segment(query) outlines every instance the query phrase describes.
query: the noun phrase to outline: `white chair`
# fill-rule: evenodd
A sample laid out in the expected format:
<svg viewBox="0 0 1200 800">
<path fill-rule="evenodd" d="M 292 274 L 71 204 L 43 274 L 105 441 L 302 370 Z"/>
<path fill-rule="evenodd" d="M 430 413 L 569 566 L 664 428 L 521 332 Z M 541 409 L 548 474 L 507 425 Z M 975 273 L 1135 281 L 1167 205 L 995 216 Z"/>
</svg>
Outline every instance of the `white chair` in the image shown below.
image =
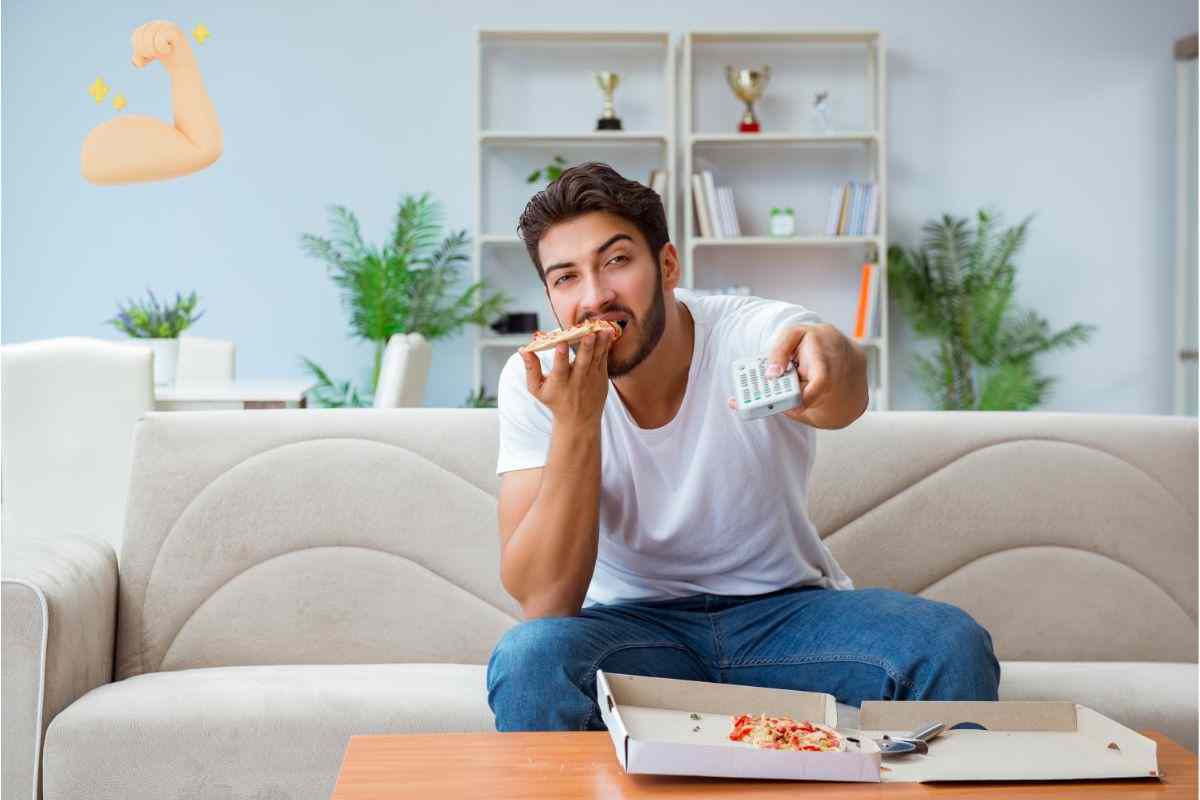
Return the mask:
<svg viewBox="0 0 1200 800">
<path fill-rule="evenodd" d="M 154 408 L 153 354 L 149 348 L 87 338 L 69 337 L 0 347 L 2 435 L 0 479 L 4 536 L 48 538 L 77 533 L 109 541 L 119 553 L 130 477 L 133 428 L 141 416 Z"/>
<path fill-rule="evenodd" d="M 190 336 L 179 336 L 178 353 L 174 380 L 179 383 L 215 381 L 232 382 L 235 378 L 236 349 L 232 341 L 205 338 Z"/>
<path fill-rule="evenodd" d="M 429 342 L 419 333 L 394 334 L 389 340 L 384 353 L 374 399 L 374 408 L 418 407 L 423 405 L 425 388 L 431 363 L 432 348 Z"/>
</svg>

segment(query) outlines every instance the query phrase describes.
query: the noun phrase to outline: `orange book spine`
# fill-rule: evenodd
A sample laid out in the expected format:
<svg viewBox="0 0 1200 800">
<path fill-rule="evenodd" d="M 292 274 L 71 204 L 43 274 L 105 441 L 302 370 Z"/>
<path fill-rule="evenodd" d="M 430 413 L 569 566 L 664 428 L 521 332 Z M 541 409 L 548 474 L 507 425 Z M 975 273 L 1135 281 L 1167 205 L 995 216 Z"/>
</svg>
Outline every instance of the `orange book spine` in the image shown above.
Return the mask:
<svg viewBox="0 0 1200 800">
<path fill-rule="evenodd" d="M 855 339 L 862 339 L 865 335 L 867 310 L 871 279 L 872 265 L 866 262 L 862 268 L 858 302 L 854 333 Z"/>
</svg>

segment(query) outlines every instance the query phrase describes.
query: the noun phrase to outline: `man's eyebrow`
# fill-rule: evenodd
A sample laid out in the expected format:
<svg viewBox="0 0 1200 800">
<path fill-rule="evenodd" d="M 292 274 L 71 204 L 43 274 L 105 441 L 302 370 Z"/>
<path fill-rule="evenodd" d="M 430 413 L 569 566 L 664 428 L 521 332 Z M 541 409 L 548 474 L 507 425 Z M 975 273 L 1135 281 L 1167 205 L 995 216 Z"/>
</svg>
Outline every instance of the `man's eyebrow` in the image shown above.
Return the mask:
<svg viewBox="0 0 1200 800">
<path fill-rule="evenodd" d="M 624 233 L 618 233 L 606 241 L 595 250 L 596 256 L 602 253 L 609 247 L 618 241 L 624 240 L 633 241 L 632 237 Z M 547 274 L 553 270 L 575 266 L 573 262 L 559 262 L 544 269 L 544 273 Z"/>
</svg>

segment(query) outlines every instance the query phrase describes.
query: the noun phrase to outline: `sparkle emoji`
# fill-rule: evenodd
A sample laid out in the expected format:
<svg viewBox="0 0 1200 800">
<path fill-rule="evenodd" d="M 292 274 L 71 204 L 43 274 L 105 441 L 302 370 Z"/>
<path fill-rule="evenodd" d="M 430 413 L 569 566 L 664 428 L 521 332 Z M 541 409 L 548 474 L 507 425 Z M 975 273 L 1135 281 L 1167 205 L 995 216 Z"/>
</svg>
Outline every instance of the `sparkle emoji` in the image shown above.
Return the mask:
<svg viewBox="0 0 1200 800">
<path fill-rule="evenodd" d="M 122 94 L 117 94 L 113 100 L 113 105 L 115 109 L 119 112 L 125 108 L 127 104 L 126 100 Z"/>
<path fill-rule="evenodd" d="M 93 98 L 97 104 L 101 103 L 107 95 L 109 91 L 109 86 L 104 82 L 102 78 L 98 77 L 90 86 L 87 91 Z"/>
<path fill-rule="evenodd" d="M 211 35 L 208 29 L 202 24 L 198 24 L 194 29 L 192 33 L 197 43 L 204 44 L 207 39 Z"/>
</svg>

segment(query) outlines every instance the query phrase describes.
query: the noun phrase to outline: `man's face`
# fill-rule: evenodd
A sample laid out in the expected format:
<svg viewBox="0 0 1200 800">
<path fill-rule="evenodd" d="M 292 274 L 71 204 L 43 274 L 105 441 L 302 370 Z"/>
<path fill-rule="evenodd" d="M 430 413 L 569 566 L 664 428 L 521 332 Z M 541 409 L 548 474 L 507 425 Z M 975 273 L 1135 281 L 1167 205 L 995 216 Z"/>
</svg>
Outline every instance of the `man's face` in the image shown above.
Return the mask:
<svg viewBox="0 0 1200 800">
<path fill-rule="evenodd" d="M 544 268 L 547 294 L 560 326 L 569 327 L 589 319 L 610 319 L 622 326 L 622 336 L 611 348 L 608 361 L 608 376 L 618 377 L 631 371 L 653 351 L 665 328 L 665 307 L 663 274 L 646 241 L 635 225 L 607 212 L 593 212 L 551 227 L 539 242 L 539 255 Z"/>
</svg>

